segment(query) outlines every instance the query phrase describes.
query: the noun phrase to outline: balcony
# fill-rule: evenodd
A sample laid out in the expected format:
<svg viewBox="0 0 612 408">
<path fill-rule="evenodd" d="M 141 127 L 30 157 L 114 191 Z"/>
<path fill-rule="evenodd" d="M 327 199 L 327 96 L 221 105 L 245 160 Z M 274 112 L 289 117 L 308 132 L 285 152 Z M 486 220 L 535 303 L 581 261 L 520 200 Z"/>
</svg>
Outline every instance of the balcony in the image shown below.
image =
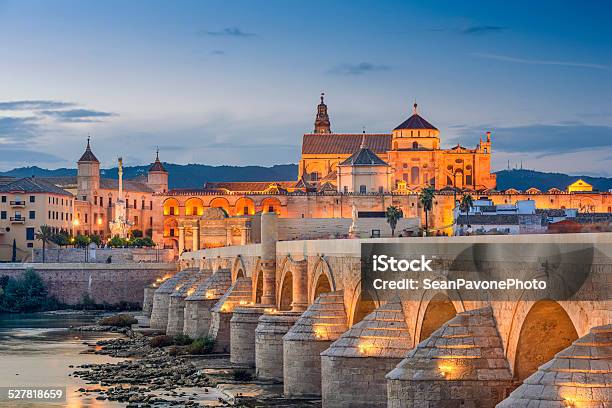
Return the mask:
<svg viewBox="0 0 612 408">
<path fill-rule="evenodd" d="M 26 204 L 25 200 L 13 200 L 15 201 L 10 201 L 10 206 L 14 208 L 22 208 L 26 206 Z"/>
<path fill-rule="evenodd" d="M 16 224 L 23 224 L 25 221 L 25 217 L 21 216 L 16 216 L 14 217 L 10 217 L 10 219 L 11 223 Z"/>
</svg>

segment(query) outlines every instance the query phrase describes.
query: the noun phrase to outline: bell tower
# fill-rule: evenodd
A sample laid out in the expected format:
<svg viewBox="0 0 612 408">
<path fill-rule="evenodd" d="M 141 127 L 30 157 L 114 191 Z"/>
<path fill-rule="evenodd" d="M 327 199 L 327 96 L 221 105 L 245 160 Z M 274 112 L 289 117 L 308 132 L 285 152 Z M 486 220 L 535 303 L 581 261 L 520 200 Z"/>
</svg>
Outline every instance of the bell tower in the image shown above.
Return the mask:
<svg viewBox="0 0 612 408">
<path fill-rule="evenodd" d="M 159 158 L 159 149 L 157 149 L 156 158 L 154 162 L 149 169 L 147 176 L 147 183 L 156 193 L 168 191 L 168 173 L 161 162 Z"/>
<path fill-rule="evenodd" d="M 331 134 L 330 122 L 327 110 L 327 106 L 324 102 L 324 98 L 325 94 L 322 92 L 320 97 L 321 101 L 317 108 L 317 113 L 315 122 L 314 133 L 319 134 Z"/>
<path fill-rule="evenodd" d="M 88 135 L 86 149 L 85 151 L 77 163 L 77 199 L 84 201 L 91 201 L 92 196 L 96 195 L 99 188 L 100 178 L 100 162 L 93 153 L 90 146 L 90 138 Z"/>
</svg>

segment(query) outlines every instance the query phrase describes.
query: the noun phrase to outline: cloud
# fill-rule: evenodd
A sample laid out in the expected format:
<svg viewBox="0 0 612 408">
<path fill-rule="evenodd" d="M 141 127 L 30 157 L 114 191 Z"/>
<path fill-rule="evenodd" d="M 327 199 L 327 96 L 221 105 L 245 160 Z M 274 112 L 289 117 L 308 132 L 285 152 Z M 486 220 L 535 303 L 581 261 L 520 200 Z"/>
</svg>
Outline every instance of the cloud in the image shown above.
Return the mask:
<svg viewBox="0 0 612 408">
<path fill-rule="evenodd" d="M 0 162 L 2 162 L 2 166 L 6 169 L 10 168 L 11 165 L 23 166 L 29 163 L 34 163 L 38 164 L 41 163 L 49 164 L 64 163 L 66 160 L 50 153 L 43 152 L 20 148 L 2 148 L 0 151 Z"/>
<path fill-rule="evenodd" d="M 508 29 L 508 27 L 497 26 L 489 25 L 475 25 L 463 29 L 459 32 L 466 35 L 481 35 L 498 32 L 503 31 Z"/>
<path fill-rule="evenodd" d="M 484 134 L 483 129 L 492 129 L 493 150 L 510 153 L 535 153 L 543 157 L 549 154 L 571 153 L 581 151 L 607 149 L 612 148 L 612 126 L 594 125 L 570 122 L 553 124 L 539 124 L 520 126 L 495 128 L 495 126 L 487 125 L 472 127 L 465 126 L 455 128 L 455 135 L 448 140 L 454 143 L 463 142 L 470 144 L 469 140 L 473 140 L 475 135 Z"/>
<path fill-rule="evenodd" d="M 24 140 L 33 138 L 39 129 L 38 120 L 36 117 L 29 116 L 31 117 L 0 117 L 0 146 L 6 147 L 6 145 L 22 142 Z"/>
<path fill-rule="evenodd" d="M 247 32 L 243 31 L 236 27 L 229 27 L 217 31 L 213 31 L 201 30 L 199 33 L 203 35 L 216 36 L 239 37 L 251 37 L 256 35 L 255 33 Z"/>
<path fill-rule="evenodd" d="M 21 100 L 19 101 L 12 101 L 0 102 L 0 110 L 12 110 L 10 111 L 29 110 L 56 109 L 70 107 L 75 105 L 69 102 L 56 101 L 48 100 Z"/>
<path fill-rule="evenodd" d="M 85 122 L 87 123 L 92 122 L 98 122 L 101 118 L 105 118 L 115 116 L 117 115 L 113 113 L 93 110 L 85 109 L 73 109 L 69 110 L 47 110 L 41 111 L 42 114 L 53 117 L 62 122 L 80 123 Z"/>
<path fill-rule="evenodd" d="M 391 69 L 388 65 L 380 65 L 367 62 L 362 62 L 357 64 L 350 64 L 346 63 L 340 64 L 334 67 L 327 72 L 336 75 L 362 75 L 368 73 L 380 71 L 387 71 Z"/>
<path fill-rule="evenodd" d="M 221 56 L 226 55 L 226 52 L 223 50 L 214 50 L 210 53 L 213 55 L 216 55 Z"/>
<path fill-rule="evenodd" d="M 484 53 L 473 53 L 470 55 L 481 58 L 521 64 L 542 65 L 561 66 L 597 69 L 610 71 L 612 68 L 609 66 L 601 64 L 570 61 L 545 60 L 520 58 L 509 56 Z"/>
</svg>

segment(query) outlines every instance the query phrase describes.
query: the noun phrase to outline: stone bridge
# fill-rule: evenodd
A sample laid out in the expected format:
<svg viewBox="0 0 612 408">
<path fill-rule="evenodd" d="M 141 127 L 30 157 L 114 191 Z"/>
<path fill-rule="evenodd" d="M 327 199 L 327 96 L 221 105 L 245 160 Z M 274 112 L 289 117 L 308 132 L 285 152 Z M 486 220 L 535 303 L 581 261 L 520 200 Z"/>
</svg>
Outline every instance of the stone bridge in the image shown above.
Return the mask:
<svg viewBox="0 0 612 408">
<path fill-rule="evenodd" d="M 216 248 L 184 253 L 181 258 L 182 271 L 158 287 L 149 287 L 145 293 L 145 311 L 151 312 L 151 326 L 174 333 L 183 332 L 193 337 L 211 335 L 217 339 L 216 351 L 229 352 L 233 363 L 255 368 L 258 378 L 283 381 L 287 397 L 321 398 L 325 407 L 383 406 L 402 407 L 493 407 L 505 400 L 503 406 L 525 406 L 534 401 L 534 407 L 602 407 L 612 404 L 612 306 L 610 299 L 612 280 L 612 233 L 586 234 L 410 238 L 363 240 L 276 241 L 275 213 L 262 215 L 261 244 Z M 440 244 L 439 257 L 455 257 L 446 243 L 590 243 L 597 249 L 589 277 L 580 290 L 580 300 L 555 301 L 544 298 L 535 300 L 463 300 L 457 293 L 427 291 L 417 300 L 361 300 L 360 245 L 365 242 Z M 515 270 L 534 266 L 520 256 L 507 266 Z M 546 367 L 558 360 L 557 368 Z M 171 320 L 183 319 L 182 325 Z"/>
</svg>

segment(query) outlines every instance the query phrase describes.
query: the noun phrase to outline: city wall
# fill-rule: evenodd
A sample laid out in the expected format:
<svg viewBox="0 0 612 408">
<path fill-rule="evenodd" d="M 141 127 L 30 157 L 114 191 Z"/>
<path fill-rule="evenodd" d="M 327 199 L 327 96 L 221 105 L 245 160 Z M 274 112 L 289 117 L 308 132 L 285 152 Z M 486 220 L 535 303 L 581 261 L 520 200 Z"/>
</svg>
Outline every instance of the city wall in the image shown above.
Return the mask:
<svg viewBox="0 0 612 408">
<path fill-rule="evenodd" d="M 178 264 L 172 263 L 108 264 L 90 263 L 0 263 L 0 276 L 21 277 L 26 270 L 31 269 L 38 273 L 44 282 L 50 295 L 55 297 L 61 302 L 71 305 L 77 304 L 82 301 L 85 296 L 89 296 L 95 303 L 100 304 L 106 303 L 112 305 L 122 302 L 137 303 L 142 303 L 145 287 L 176 272 Z"/>
<path fill-rule="evenodd" d="M 111 263 L 115 264 L 144 263 L 171 263 L 174 259 L 174 251 L 170 249 L 128 248 L 99 248 L 86 250 L 78 248 L 47 248 L 45 252 L 45 258 L 46 262 L 62 263 L 79 263 L 83 262 L 94 263 Z M 33 262 L 42 262 L 42 249 L 38 248 L 33 249 Z"/>
</svg>

